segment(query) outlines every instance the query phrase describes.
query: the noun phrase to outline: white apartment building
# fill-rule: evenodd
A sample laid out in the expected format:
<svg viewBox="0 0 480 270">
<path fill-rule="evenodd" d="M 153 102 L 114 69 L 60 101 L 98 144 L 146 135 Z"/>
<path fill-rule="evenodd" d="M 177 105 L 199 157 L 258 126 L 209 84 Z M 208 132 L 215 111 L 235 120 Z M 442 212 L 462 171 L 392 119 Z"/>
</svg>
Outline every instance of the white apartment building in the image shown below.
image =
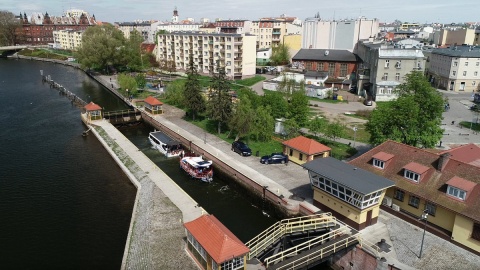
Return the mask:
<svg viewBox="0 0 480 270">
<path fill-rule="evenodd" d="M 302 26 L 300 21 L 294 17 L 288 17 L 284 18 L 280 17 L 281 18 L 263 18 L 258 21 L 253 21 L 250 33 L 257 36 L 257 49 L 266 49 L 277 46 L 280 44 L 283 44 L 284 36 L 291 34 L 301 34 L 302 30 Z"/>
<path fill-rule="evenodd" d="M 76 50 L 81 46 L 82 42 L 82 37 L 84 30 L 77 30 L 68 29 L 64 30 L 61 30 L 53 31 L 54 44 L 53 47 L 57 49 L 70 50 L 74 51 Z"/>
<path fill-rule="evenodd" d="M 423 72 L 425 69 L 425 58 L 422 50 L 415 48 L 409 48 L 379 41 L 360 41 L 358 45 L 358 56 L 362 59 L 362 63 L 358 69 L 358 85 L 359 93 L 376 101 L 389 101 L 397 98 L 395 91 L 396 87 L 405 82 L 405 76 L 412 71 L 419 71 Z"/>
<path fill-rule="evenodd" d="M 326 21 L 319 18 L 308 18 L 304 21 L 303 26 L 302 48 L 307 49 L 344 49 L 354 53 L 358 41 L 364 39 L 375 38 L 379 32 L 379 23 L 378 19 L 367 19 L 363 17 L 355 20 L 342 20 Z"/>
<path fill-rule="evenodd" d="M 153 43 L 155 40 L 155 35 L 157 28 L 157 26 L 161 23 L 159 22 L 122 22 L 120 23 L 116 22 L 115 25 L 124 35 L 126 39 L 130 38 L 130 34 L 134 31 L 138 31 L 144 39 L 144 41 L 148 42 L 149 43 Z"/>
<path fill-rule="evenodd" d="M 216 30 L 217 33 L 240 34 L 244 34 L 252 32 L 251 31 L 252 21 L 248 20 L 219 20 L 215 22 Z"/>
<path fill-rule="evenodd" d="M 255 47 L 256 41 L 256 37 L 248 34 L 234 34 L 212 33 L 188 32 L 172 32 L 174 33 L 158 34 L 157 53 L 157 60 L 161 63 L 164 61 L 170 61 L 175 63 L 176 70 L 187 70 L 190 56 L 193 55 L 193 62 L 199 73 L 217 73 L 217 60 L 219 65 L 225 68 L 226 75 L 231 78 L 237 79 L 255 74 L 256 62 L 256 51 Z"/>
<path fill-rule="evenodd" d="M 458 92 L 471 92 L 480 90 L 479 86 L 480 80 L 480 47 L 472 46 L 452 46 L 451 48 L 441 49 L 434 49 L 431 53 L 429 59 L 429 67 L 427 74 L 434 87 L 446 90 Z"/>
<path fill-rule="evenodd" d="M 167 22 L 165 23 L 161 23 L 157 25 L 156 29 L 156 33 L 164 31 L 169 32 L 189 31 L 187 32 L 195 31 L 200 31 L 200 28 L 204 25 L 200 23 L 175 23 Z"/>
</svg>

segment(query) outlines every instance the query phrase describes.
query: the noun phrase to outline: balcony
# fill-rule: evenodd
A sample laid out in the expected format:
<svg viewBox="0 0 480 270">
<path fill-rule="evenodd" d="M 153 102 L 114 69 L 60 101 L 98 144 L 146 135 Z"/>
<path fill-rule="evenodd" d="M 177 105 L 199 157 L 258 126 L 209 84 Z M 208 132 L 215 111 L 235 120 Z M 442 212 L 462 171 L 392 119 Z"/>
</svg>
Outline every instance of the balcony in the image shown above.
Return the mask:
<svg viewBox="0 0 480 270">
<path fill-rule="evenodd" d="M 272 35 L 281 35 L 281 32 L 279 31 L 274 31 L 273 30 Z"/>
<path fill-rule="evenodd" d="M 235 56 L 234 61 L 242 61 L 242 57 L 236 57 Z"/>
</svg>

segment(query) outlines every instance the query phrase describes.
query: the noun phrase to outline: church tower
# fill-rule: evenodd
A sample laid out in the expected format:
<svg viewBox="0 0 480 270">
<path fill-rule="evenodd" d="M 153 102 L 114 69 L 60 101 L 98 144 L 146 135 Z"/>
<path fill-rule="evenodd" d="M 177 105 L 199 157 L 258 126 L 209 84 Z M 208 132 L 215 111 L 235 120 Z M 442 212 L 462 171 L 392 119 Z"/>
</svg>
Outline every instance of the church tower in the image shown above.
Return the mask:
<svg viewBox="0 0 480 270">
<path fill-rule="evenodd" d="M 177 7 L 175 7 L 173 13 L 172 22 L 174 23 L 178 23 L 179 20 L 178 15 Z"/>
</svg>

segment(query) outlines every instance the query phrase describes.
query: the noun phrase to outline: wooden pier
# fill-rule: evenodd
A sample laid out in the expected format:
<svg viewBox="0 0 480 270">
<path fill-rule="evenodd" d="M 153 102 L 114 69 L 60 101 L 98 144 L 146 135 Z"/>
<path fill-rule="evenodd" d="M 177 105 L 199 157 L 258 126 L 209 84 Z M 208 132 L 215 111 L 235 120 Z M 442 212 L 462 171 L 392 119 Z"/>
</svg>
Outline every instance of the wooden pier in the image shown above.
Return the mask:
<svg viewBox="0 0 480 270">
<path fill-rule="evenodd" d="M 63 86 L 51 79 L 50 75 L 43 75 L 43 71 L 41 71 L 42 78 L 42 82 L 45 83 L 49 84 L 50 88 L 52 88 L 58 90 L 61 95 L 63 95 L 69 99 L 72 103 L 73 104 L 79 108 L 83 108 L 87 103 L 82 99 L 74 94 L 68 90 Z"/>
</svg>

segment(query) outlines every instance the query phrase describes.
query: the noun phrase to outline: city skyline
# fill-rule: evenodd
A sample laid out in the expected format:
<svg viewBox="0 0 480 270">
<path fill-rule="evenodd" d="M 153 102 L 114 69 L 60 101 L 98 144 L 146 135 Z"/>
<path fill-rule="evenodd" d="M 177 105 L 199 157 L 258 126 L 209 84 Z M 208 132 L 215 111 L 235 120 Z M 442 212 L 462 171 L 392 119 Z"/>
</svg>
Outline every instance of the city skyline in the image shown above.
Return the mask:
<svg viewBox="0 0 480 270">
<path fill-rule="evenodd" d="M 123 22 L 139 20 L 150 20 L 171 21 L 175 6 L 179 13 L 179 19 L 193 18 L 197 21 L 201 18 L 208 18 L 212 21 L 218 18 L 223 19 L 243 19 L 254 20 L 264 17 L 276 17 L 282 14 L 289 16 L 297 17 L 302 20 L 315 16 L 318 12 L 321 18 L 327 20 L 355 19 L 361 16 L 368 18 L 377 18 L 382 22 L 392 22 L 397 19 L 404 22 L 427 23 L 479 22 L 480 18 L 477 12 L 479 5 L 477 0 L 462 0 L 454 2 L 443 0 L 429 0 L 420 2 L 413 0 L 396 1 L 366 0 L 359 2 L 354 2 L 350 0 L 340 0 L 325 6 L 321 2 L 313 0 L 304 0 L 296 1 L 297 5 L 292 5 L 291 1 L 280 1 L 266 0 L 262 1 L 250 0 L 237 1 L 231 0 L 225 0 L 221 2 L 211 0 L 194 2 L 187 0 L 168 1 L 164 0 L 106 0 L 102 1 L 84 0 L 44 0 L 28 3 L 15 0 L 5 0 L 1 8 L 17 15 L 24 12 L 29 16 L 33 12 L 48 13 L 53 16 L 61 16 L 67 9 L 81 9 L 96 17 L 98 21 L 111 22 Z"/>
</svg>

